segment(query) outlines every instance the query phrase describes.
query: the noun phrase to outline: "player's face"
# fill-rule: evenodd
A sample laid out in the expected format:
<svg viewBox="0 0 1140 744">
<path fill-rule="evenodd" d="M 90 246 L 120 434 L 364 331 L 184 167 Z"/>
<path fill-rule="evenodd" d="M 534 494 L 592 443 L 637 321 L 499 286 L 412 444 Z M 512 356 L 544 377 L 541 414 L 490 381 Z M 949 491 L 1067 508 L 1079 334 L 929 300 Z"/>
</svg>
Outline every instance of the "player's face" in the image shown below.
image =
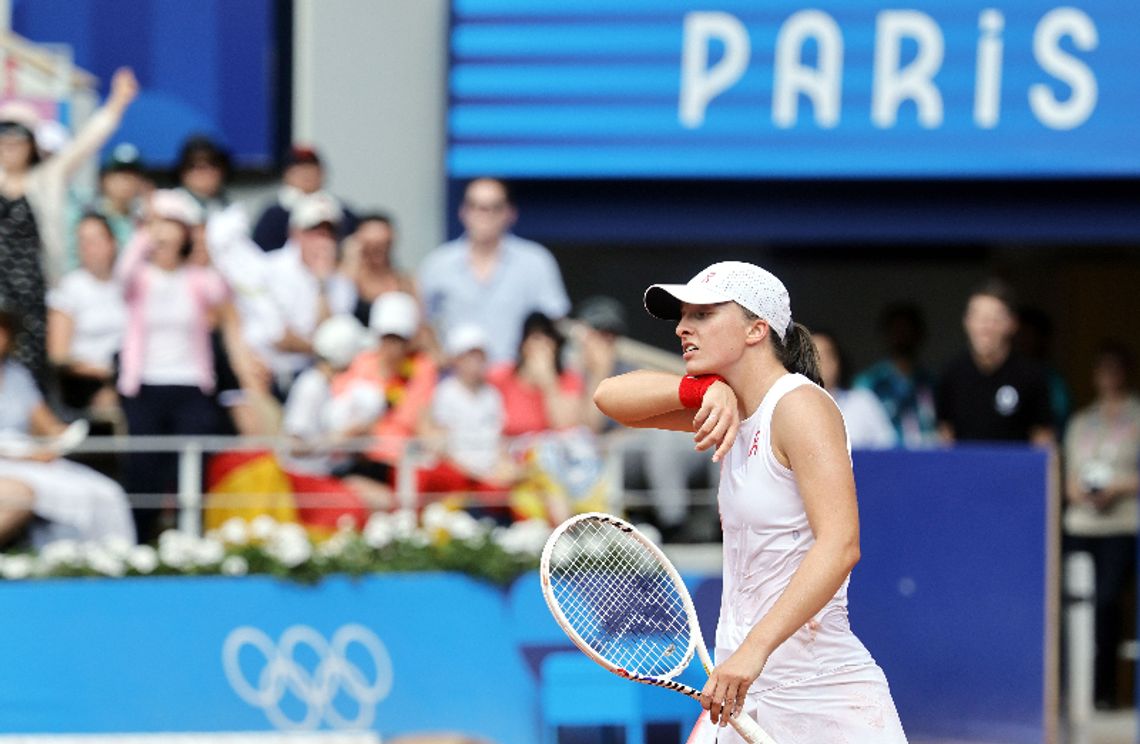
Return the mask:
<svg viewBox="0 0 1140 744">
<path fill-rule="evenodd" d="M 687 374 L 693 375 L 717 373 L 724 370 L 738 360 L 745 346 L 745 340 L 749 324 L 739 306 L 731 302 L 711 305 L 698 305 L 682 304 L 682 316 L 676 327 L 676 335 L 680 338 Z"/>
<path fill-rule="evenodd" d="M 964 327 L 971 347 L 975 354 L 982 356 L 988 356 L 1005 352 L 1016 330 L 1016 321 L 1006 304 L 997 298 L 984 295 L 976 295 L 969 300 L 964 320 Z"/>
</svg>

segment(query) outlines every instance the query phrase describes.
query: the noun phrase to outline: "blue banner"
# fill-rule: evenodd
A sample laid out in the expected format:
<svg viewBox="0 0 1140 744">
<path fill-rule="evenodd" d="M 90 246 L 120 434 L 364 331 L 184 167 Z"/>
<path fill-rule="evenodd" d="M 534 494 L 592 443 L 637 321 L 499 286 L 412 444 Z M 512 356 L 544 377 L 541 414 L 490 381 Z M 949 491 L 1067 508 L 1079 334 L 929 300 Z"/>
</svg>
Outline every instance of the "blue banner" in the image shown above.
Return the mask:
<svg viewBox="0 0 1140 744">
<path fill-rule="evenodd" d="M 1140 92 L 1133 75 L 1140 59 L 1133 37 L 1140 26 L 1140 6 L 1115 0 L 1089 0 L 1074 6 L 1021 0 L 1003 2 L 920 0 L 905 4 L 834 2 L 813 6 L 789 0 L 694 2 L 690 0 L 571 0 L 553 4 L 524 0 L 454 0 L 451 50 L 448 170 L 454 179 L 489 174 L 538 178 L 1037 177 L 1140 176 Z"/>
<path fill-rule="evenodd" d="M 38 43 L 66 43 L 73 52 L 76 65 L 96 75 L 102 82 L 98 97 L 104 97 L 115 68 L 132 66 L 140 82 L 140 92 L 105 151 L 124 141 L 136 145 L 147 168 L 166 168 L 174 165 L 183 140 L 196 133 L 210 136 L 231 150 L 237 167 L 262 168 L 272 165 L 279 145 L 274 140 L 282 92 L 275 67 L 279 40 L 274 37 L 277 13 L 288 6 L 267 0 L 199 0 L 189 3 L 178 0 L 13 0 L 12 5 L 12 30 Z"/>
<path fill-rule="evenodd" d="M 48 581 L 1 586 L 0 652 L 5 660 L 0 676 L 0 731 L 27 733 L 221 732 L 246 731 L 377 731 L 385 737 L 428 731 L 461 731 L 506 744 L 530 744 L 538 727 L 534 685 L 508 632 L 502 591 L 456 575 L 408 574 L 358 579 L 333 578 L 311 588 L 264 577 Z"/>
</svg>

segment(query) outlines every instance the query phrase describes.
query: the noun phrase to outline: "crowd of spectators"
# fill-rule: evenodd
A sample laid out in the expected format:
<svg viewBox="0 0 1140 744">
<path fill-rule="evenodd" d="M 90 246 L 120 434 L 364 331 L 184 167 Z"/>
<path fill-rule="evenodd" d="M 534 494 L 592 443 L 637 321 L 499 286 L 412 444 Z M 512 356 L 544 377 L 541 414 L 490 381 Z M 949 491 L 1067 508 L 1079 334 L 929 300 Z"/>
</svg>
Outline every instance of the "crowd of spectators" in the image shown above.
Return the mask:
<svg viewBox="0 0 1140 744">
<path fill-rule="evenodd" d="M 207 136 L 186 139 L 167 183 L 155 180 L 137 147 L 117 145 L 100 164 L 95 194 L 83 194 L 70 179 L 112 136 L 139 89 L 130 70 L 115 74 L 107 101 L 68 141 L 45 140 L 35 111 L 12 103 L 0 110 L 0 436 L 0 548 L 42 544 L 54 537 L 151 541 L 175 520 L 179 470 L 176 452 L 144 447 L 107 460 L 68 454 L 60 439 L 77 435 L 66 421 L 88 422 L 98 433 L 152 436 L 251 435 L 277 442 L 257 458 L 207 457 L 204 487 L 224 493 L 238 468 L 244 491 L 286 487 L 293 498 L 290 514 L 315 531 L 362 525 L 370 512 L 400 506 L 399 484 L 411 483 L 420 504 L 439 497 L 502 521 L 533 516 L 554 520 L 603 495 L 602 468 L 584 373 L 566 360 L 563 320 L 572 309 L 557 262 L 545 247 L 511 234 L 517 210 L 505 183 L 487 177 L 469 184 L 460 212 L 465 234 L 426 256 L 415 276 L 396 268 L 397 223 L 382 210 L 358 211 L 325 190 L 325 165 L 315 147 L 296 144 L 286 154 L 280 187 L 267 204 L 237 204 L 230 194 L 231 160 L 224 146 Z M 242 511 L 209 494 L 206 505 L 220 514 Z"/>
<path fill-rule="evenodd" d="M 607 485 L 600 441 L 623 458 L 625 481 L 643 481 L 652 497 L 651 514 L 667 538 L 684 537 L 693 478 L 714 482 L 717 476 L 682 433 L 623 430 L 592 407 L 591 392 L 601 379 L 628 369 L 616 349 L 628 329 L 623 306 L 608 296 L 587 298 L 574 309 L 552 252 L 511 232 L 518 212 L 507 183 L 482 177 L 467 184 L 459 212 L 464 234 L 428 253 L 412 274 L 397 269 L 398 222 L 380 209 L 357 210 L 325 190 L 325 165 L 314 146 L 294 144 L 285 159 L 280 186 L 267 205 L 238 204 L 229 196 L 230 158 L 220 143 L 198 135 L 185 141 L 169 184 L 154 183 L 137 148 L 119 144 L 101 164 L 95 194 L 79 195 L 70 179 L 110 138 L 139 88 L 129 69 L 114 75 L 106 102 L 70 139 L 46 138 L 34 111 L 15 103 L 0 107 L 0 548 L 21 541 L 39 544 L 59 536 L 151 540 L 172 520 L 178 469 L 171 453 L 132 453 L 97 471 L 61 457 L 65 450 L 53 444 L 73 420 L 90 420 L 97 431 L 137 436 L 235 434 L 278 438 L 259 466 L 292 491 L 299 520 L 316 530 L 361 524 L 369 512 L 397 507 L 402 483 L 424 500 L 441 499 L 502 521 L 531 516 L 554 521 L 574 510 L 603 506 Z M 854 448 L 924 448 L 959 441 L 1020 441 L 1058 447 L 1064 461 L 1068 543 L 1096 554 L 1104 603 L 1117 602 L 1133 560 L 1140 449 L 1140 401 L 1131 388 L 1132 357 L 1120 345 L 1106 345 L 1090 370 L 1098 399 L 1075 414 L 1064 377 L 1047 363 L 1051 326 L 1045 314 L 1017 306 L 1007 285 L 989 280 L 964 300 L 966 349 L 937 374 L 920 362 L 925 329 L 918 306 L 902 303 L 885 308 L 879 321 L 885 356 L 861 372 L 850 368 L 840 336 L 819 329 L 814 335 L 825 385 L 844 413 Z"/>
</svg>

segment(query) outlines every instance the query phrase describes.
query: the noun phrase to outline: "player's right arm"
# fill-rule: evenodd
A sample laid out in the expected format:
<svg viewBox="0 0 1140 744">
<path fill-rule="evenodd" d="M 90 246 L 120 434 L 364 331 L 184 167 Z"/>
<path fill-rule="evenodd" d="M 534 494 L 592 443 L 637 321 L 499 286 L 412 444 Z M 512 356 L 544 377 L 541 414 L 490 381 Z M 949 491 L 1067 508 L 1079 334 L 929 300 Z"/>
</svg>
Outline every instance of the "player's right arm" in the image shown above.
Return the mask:
<svg viewBox="0 0 1140 744">
<path fill-rule="evenodd" d="M 739 428 L 740 418 L 736 395 L 728 385 L 722 382 L 714 383 L 705 393 L 701 407 L 696 410 L 685 408 L 681 403 L 678 391 L 681 380 L 681 375 L 657 371 L 639 370 L 605 379 L 598 386 L 594 394 L 594 402 L 603 413 L 624 425 L 634 428 L 653 428 L 693 432 L 696 450 L 715 449 L 713 460 L 718 462 L 730 448 Z"/>
</svg>

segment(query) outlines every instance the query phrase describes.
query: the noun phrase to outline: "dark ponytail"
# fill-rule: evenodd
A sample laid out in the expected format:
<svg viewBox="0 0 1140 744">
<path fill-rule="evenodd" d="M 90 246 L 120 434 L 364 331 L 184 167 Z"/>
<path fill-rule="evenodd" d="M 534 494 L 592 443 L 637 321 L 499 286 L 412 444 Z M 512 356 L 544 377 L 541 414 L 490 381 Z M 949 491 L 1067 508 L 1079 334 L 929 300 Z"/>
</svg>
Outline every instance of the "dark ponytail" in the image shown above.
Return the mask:
<svg viewBox="0 0 1140 744">
<path fill-rule="evenodd" d="M 817 385 L 823 386 L 818 355 L 816 348 L 812 340 L 810 331 L 802 324 L 794 322 L 783 341 L 773 332 L 771 336 L 777 358 L 789 372 L 802 374 Z"/>
</svg>

